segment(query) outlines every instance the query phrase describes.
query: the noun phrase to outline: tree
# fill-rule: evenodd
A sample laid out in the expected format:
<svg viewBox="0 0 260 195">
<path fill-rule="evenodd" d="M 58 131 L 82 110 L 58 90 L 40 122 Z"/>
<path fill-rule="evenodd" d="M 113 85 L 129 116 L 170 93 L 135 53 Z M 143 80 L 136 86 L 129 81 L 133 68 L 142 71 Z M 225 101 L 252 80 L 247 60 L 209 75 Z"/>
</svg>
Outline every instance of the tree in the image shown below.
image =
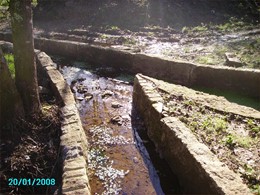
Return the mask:
<svg viewBox="0 0 260 195">
<path fill-rule="evenodd" d="M 11 18 L 12 34 L 14 55 L 15 71 L 15 83 L 22 100 L 25 113 L 28 116 L 32 116 L 39 113 L 41 108 L 40 103 L 38 89 L 37 75 L 36 68 L 36 64 L 34 50 L 33 30 L 32 17 L 31 0 L 10 0 L 9 9 L 11 14 Z"/>
</svg>

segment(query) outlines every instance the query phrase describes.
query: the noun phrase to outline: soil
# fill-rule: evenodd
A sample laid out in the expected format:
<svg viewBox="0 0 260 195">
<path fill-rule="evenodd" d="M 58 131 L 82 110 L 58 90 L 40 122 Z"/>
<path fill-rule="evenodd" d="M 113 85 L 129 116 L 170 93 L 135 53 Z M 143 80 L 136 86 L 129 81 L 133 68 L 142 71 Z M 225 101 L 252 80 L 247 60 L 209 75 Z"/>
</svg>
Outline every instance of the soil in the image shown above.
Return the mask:
<svg viewBox="0 0 260 195">
<path fill-rule="evenodd" d="M 234 66 L 228 63 L 226 53 L 232 53 L 240 62 L 239 67 L 248 68 L 260 68 L 260 61 L 258 53 L 260 46 L 260 20 L 259 3 L 255 3 L 241 0 L 237 1 L 230 0 L 225 2 L 220 0 L 207 1 L 203 0 L 195 1 L 187 1 L 181 0 L 170 2 L 171 1 L 130 0 L 124 3 L 116 1 L 103 0 L 102 2 L 86 1 L 88 2 L 80 1 L 76 2 L 70 1 L 46 3 L 43 1 L 34 8 L 34 32 L 35 36 L 56 39 L 62 39 L 71 40 L 128 50 L 135 52 L 155 55 L 172 59 L 194 62 L 209 65 Z M 2 16 L 0 24 L 0 31 L 10 31 L 10 23 L 8 18 Z M 8 15 L 6 9 L 1 9 L 4 15 Z"/>
<path fill-rule="evenodd" d="M 104 0 L 98 3 L 91 1 L 77 3 L 68 1 L 62 5 L 50 6 L 52 5 L 39 5 L 35 10 L 35 19 L 34 23 L 35 29 L 35 36 L 78 41 L 109 47 L 131 51 L 137 53 L 143 53 L 173 59 L 199 63 L 203 64 L 224 66 L 228 65 L 233 66 L 233 64 L 227 63 L 226 52 L 231 53 L 241 62 L 238 66 L 246 68 L 260 68 L 260 59 L 258 54 L 260 46 L 260 19 L 259 5 L 248 1 L 220 1 L 216 0 L 206 1 L 202 0 L 196 1 L 186 1 L 180 0 L 171 2 L 166 0 L 164 1 L 151 1 L 147 0 L 139 1 L 131 0 L 124 2 Z"/>
<path fill-rule="evenodd" d="M 42 114 L 29 120 L 18 119 L 16 123 L 4 128 L 0 138 L 1 143 L 0 148 L 1 163 L 0 172 L 0 185 L 1 183 L 0 193 L 7 194 L 58 194 L 60 189 L 61 181 L 61 162 L 59 156 L 59 150 L 60 122 L 58 110 L 59 110 L 55 103 L 55 99 L 53 95 L 49 94 L 41 94 Z M 44 184 L 36 186 L 32 184 L 32 180 L 37 178 L 42 179 L 55 179 L 55 184 L 49 186 Z M 24 181 L 24 185 L 16 186 L 18 185 L 10 185 L 10 178 L 24 178 L 28 181 Z M 27 180 L 31 178 L 31 183 Z"/>
</svg>

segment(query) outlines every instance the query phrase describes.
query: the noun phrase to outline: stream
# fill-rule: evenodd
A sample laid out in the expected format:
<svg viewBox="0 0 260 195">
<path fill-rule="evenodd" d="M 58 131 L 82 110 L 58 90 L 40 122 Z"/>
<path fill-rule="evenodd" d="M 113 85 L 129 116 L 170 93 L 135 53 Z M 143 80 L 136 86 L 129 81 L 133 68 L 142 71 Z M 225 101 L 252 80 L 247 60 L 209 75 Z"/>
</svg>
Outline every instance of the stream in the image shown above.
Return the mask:
<svg viewBox="0 0 260 195">
<path fill-rule="evenodd" d="M 70 86 L 75 96 L 83 125 L 89 142 L 88 161 L 88 173 L 91 189 L 93 194 L 179 194 L 180 190 L 176 176 L 171 172 L 167 163 L 156 153 L 155 148 L 151 141 L 149 140 L 143 123 L 136 112 L 132 108 L 133 75 L 129 75 L 121 72 L 116 72 L 112 67 L 95 67 L 83 62 L 73 61 L 57 57 L 53 57 L 64 77 Z"/>
</svg>

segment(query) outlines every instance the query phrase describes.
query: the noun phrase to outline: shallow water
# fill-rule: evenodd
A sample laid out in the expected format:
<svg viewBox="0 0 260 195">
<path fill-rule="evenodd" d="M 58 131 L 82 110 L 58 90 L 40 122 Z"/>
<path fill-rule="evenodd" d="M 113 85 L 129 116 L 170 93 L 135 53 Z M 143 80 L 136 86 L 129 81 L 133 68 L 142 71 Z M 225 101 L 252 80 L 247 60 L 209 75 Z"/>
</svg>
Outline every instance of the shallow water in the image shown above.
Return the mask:
<svg viewBox="0 0 260 195">
<path fill-rule="evenodd" d="M 98 194 L 171 194 L 180 193 L 176 177 L 169 171 L 169 167 L 165 161 L 159 158 L 155 151 L 155 148 L 146 135 L 145 128 L 142 121 L 132 109 L 132 92 L 133 88 L 131 84 L 134 76 L 118 72 L 113 72 L 113 77 L 105 77 L 98 74 L 100 68 L 92 67 L 83 63 L 57 60 L 61 65 L 61 71 L 75 95 L 77 101 L 77 105 L 88 139 L 89 144 L 88 167 L 91 188 L 93 193 Z M 73 67 L 67 65 L 74 65 Z"/>
</svg>

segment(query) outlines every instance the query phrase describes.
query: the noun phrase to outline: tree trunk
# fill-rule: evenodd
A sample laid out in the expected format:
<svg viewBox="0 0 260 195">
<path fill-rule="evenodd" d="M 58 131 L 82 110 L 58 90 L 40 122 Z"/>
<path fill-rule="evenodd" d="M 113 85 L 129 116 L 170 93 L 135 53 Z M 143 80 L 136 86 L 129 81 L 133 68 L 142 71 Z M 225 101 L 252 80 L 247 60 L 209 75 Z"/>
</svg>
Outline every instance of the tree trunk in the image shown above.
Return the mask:
<svg viewBox="0 0 260 195">
<path fill-rule="evenodd" d="M 5 133 L 3 131 L 11 128 L 10 125 L 12 125 L 14 120 L 18 118 L 23 116 L 24 112 L 23 111 L 23 105 L 21 99 L 17 90 L 13 79 L 12 78 L 6 62 L 3 55 L 2 50 L 0 47 L 0 100 L 0 133 Z"/>
<path fill-rule="evenodd" d="M 18 91 L 21 96 L 23 102 L 25 113 L 26 115 L 31 116 L 40 112 L 40 103 L 39 98 L 37 77 L 36 70 L 36 64 L 35 59 L 34 48 L 32 17 L 31 0 L 10 0 L 10 6 L 12 30 L 13 44 L 14 53 L 15 71 L 16 72 L 15 79 L 16 86 Z"/>
</svg>

